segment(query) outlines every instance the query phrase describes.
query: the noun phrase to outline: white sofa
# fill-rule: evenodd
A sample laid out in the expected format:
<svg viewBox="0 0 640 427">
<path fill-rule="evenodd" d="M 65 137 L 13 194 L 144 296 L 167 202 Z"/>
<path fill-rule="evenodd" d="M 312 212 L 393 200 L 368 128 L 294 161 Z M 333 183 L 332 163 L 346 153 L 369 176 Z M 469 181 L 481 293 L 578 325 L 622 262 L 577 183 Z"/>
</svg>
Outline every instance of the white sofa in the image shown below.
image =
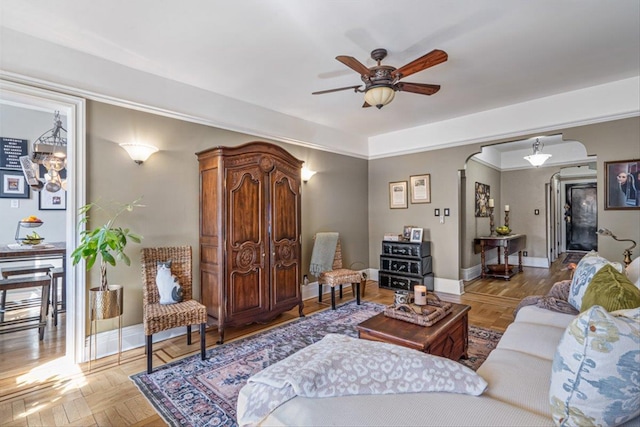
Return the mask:
<svg viewBox="0 0 640 427">
<path fill-rule="evenodd" d="M 520 309 L 515 320 L 505 332 L 497 347 L 479 369 L 477 373 L 487 381 L 488 387 L 482 395 L 477 397 L 465 394 L 441 393 L 443 392 L 347 396 L 316 399 L 295 397 L 274 410 L 260 425 L 267 426 L 323 426 L 327 425 L 344 426 L 545 426 L 554 425 L 550 409 L 549 399 L 552 365 L 557 346 L 566 328 L 575 316 L 551 311 L 531 305 Z M 238 400 L 238 415 L 251 403 L 252 384 L 248 384 L 240 392 Z M 640 426 L 640 418 L 636 418 L 623 425 L 628 426 Z"/>
</svg>

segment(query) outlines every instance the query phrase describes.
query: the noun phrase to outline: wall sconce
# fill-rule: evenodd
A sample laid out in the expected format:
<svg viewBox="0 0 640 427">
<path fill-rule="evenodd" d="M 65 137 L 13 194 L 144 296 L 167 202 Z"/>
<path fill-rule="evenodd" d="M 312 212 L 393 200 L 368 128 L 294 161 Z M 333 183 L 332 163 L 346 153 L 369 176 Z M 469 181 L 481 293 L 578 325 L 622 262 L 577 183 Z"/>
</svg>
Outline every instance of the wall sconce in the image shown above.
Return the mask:
<svg viewBox="0 0 640 427">
<path fill-rule="evenodd" d="M 597 234 L 604 236 L 608 236 L 612 238 L 617 241 L 626 241 L 631 242 L 634 244 L 623 251 L 625 267 L 631 263 L 631 254 L 632 254 L 631 250 L 636 247 L 636 242 L 631 239 L 618 239 L 609 229 L 603 228 L 597 229 Z"/>
<path fill-rule="evenodd" d="M 139 165 L 148 159 L 151 155 L 159 150 L 157 147 L 149 145 L 132 143 L 121 143 L 120 146 L 125 149 L 133 161 Z"/>
<path fill-rule="evenodd" d="M 305 165 L 301 170 L 301 175 L 302 181 L 306 183 L 306 182 L 310 180 L 312 176 L 314 176 L 317 172 L 308 168 Z"/>
</svg>

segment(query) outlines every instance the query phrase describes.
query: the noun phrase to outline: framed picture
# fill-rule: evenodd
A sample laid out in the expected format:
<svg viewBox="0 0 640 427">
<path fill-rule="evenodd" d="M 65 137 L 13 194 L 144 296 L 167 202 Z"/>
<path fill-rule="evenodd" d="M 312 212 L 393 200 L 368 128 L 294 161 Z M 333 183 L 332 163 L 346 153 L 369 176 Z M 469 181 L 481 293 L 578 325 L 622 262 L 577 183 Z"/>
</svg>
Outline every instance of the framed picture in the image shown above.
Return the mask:
<svg viewBox="0 0 640 427">
<path fill-rule="evenodd" d="M 405 225 L 403 228 L 403 237 L 405 240 L 409 240 L 411 236 L 411 230 L 416 227 L 412 225 Z"/>
<path fill-rule="evenodd" d="M 605 210 L 640 210 L 640 159 L 628 160 L 604 162 L 605 172 Z"/>
<path fill-rule="evenodd" d="M 411 204 L 427 203 L 431 203 L 430 186 L 430 174 L 424 174 L 420 175 L 410 176 L 411 196 Z"/>
<path fill-rule="evenodd" d="M 408 208 L 407 197 L 407 181 L 400 181 L 396 182 L 389 182 L 389 201 L 391 209 L 399 209 Z"/>
<path fill-rule="evenodd" d="M 29 188 L 21 171 L 5 170 L 0 170 L 0 198 L 14 198 L 12 199 L 24 198 L 28 199 L 30 197 Z"/>
<path fill-rule="evenodd" d="M 413 242 L 422 242 L 423 236 L 423 228 L 412 228 L 411 230 L 411 234 L 410 241 Z"/>
<path fill-rule="evenodd" d="M 50 192 L 43 189 L 43 190 L 39 192 L 39 210 L 66 210 L 66 191 L 61 189 L 56 192 Z"/>
<path fill-rule="evenodd" d="M 489 210 L 488 208 L 490 196 L 490 186 L 488 185 L 477 182 L 475 182 L 475 217 L 489 217 Z"/>
</svg>

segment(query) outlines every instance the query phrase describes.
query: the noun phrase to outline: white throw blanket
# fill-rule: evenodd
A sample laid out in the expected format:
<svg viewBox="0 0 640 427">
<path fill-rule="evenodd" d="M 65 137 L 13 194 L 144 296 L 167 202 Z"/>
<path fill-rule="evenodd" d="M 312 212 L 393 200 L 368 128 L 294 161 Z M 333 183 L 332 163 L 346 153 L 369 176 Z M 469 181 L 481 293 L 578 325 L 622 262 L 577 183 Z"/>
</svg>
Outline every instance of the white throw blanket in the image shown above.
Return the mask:
<svg viewBox="0 0 640 427">
<path fill-rule="evenodd" d="M 356 339 L 344 335 L 328 334 L 321 340 L 268 367 L 249 378 L 248 383 L 252 383 L 253 392 L 244 411 L 238 410 L 237 419 L 240 426 L 256 425 L 277 407 L 296 396 L 319 398 L 348 395 L 432 392 L 447 392 L 480 395 L 487 387 L 486 381 L 470 369 L 454 361 L 441 357 L 429 355 L 415 350 L 386 343 Z"/>
<path fill-rule="evenodd" d="M 323 272 L 332 270 L 333 262 L 335 255 L 339 233 L 335 232 L 322 232 L 316 234 L 310 264 L 310 268 L 309 273 L 317 277 Z"/>
</svg>

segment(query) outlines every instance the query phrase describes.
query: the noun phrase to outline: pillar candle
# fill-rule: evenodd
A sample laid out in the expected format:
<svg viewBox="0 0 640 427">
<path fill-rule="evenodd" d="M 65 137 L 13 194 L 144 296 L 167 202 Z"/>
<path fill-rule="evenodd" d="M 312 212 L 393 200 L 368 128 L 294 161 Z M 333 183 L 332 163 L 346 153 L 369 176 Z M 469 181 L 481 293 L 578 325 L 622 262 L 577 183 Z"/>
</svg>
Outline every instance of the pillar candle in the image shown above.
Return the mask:
<svg viewBox="0 0 640 427">
<path fill-rule="evenodd" d="M 509 212 L 510 210 L 510 209 L 509 205 L 505 205 L 505 212 Z"/>
<path fill-rule="evenodd" d="M 494 199 L 489 199 L 489 207 L 492 208 L 494 207 Z"/>
<path fill-rule="evenodd" d="M 427 303 L 427 290 L 426 286 L 420 285 L 415 285 L 414 288 L 414 303 L 417 305 L 426 305 Z"/>
</svg>

